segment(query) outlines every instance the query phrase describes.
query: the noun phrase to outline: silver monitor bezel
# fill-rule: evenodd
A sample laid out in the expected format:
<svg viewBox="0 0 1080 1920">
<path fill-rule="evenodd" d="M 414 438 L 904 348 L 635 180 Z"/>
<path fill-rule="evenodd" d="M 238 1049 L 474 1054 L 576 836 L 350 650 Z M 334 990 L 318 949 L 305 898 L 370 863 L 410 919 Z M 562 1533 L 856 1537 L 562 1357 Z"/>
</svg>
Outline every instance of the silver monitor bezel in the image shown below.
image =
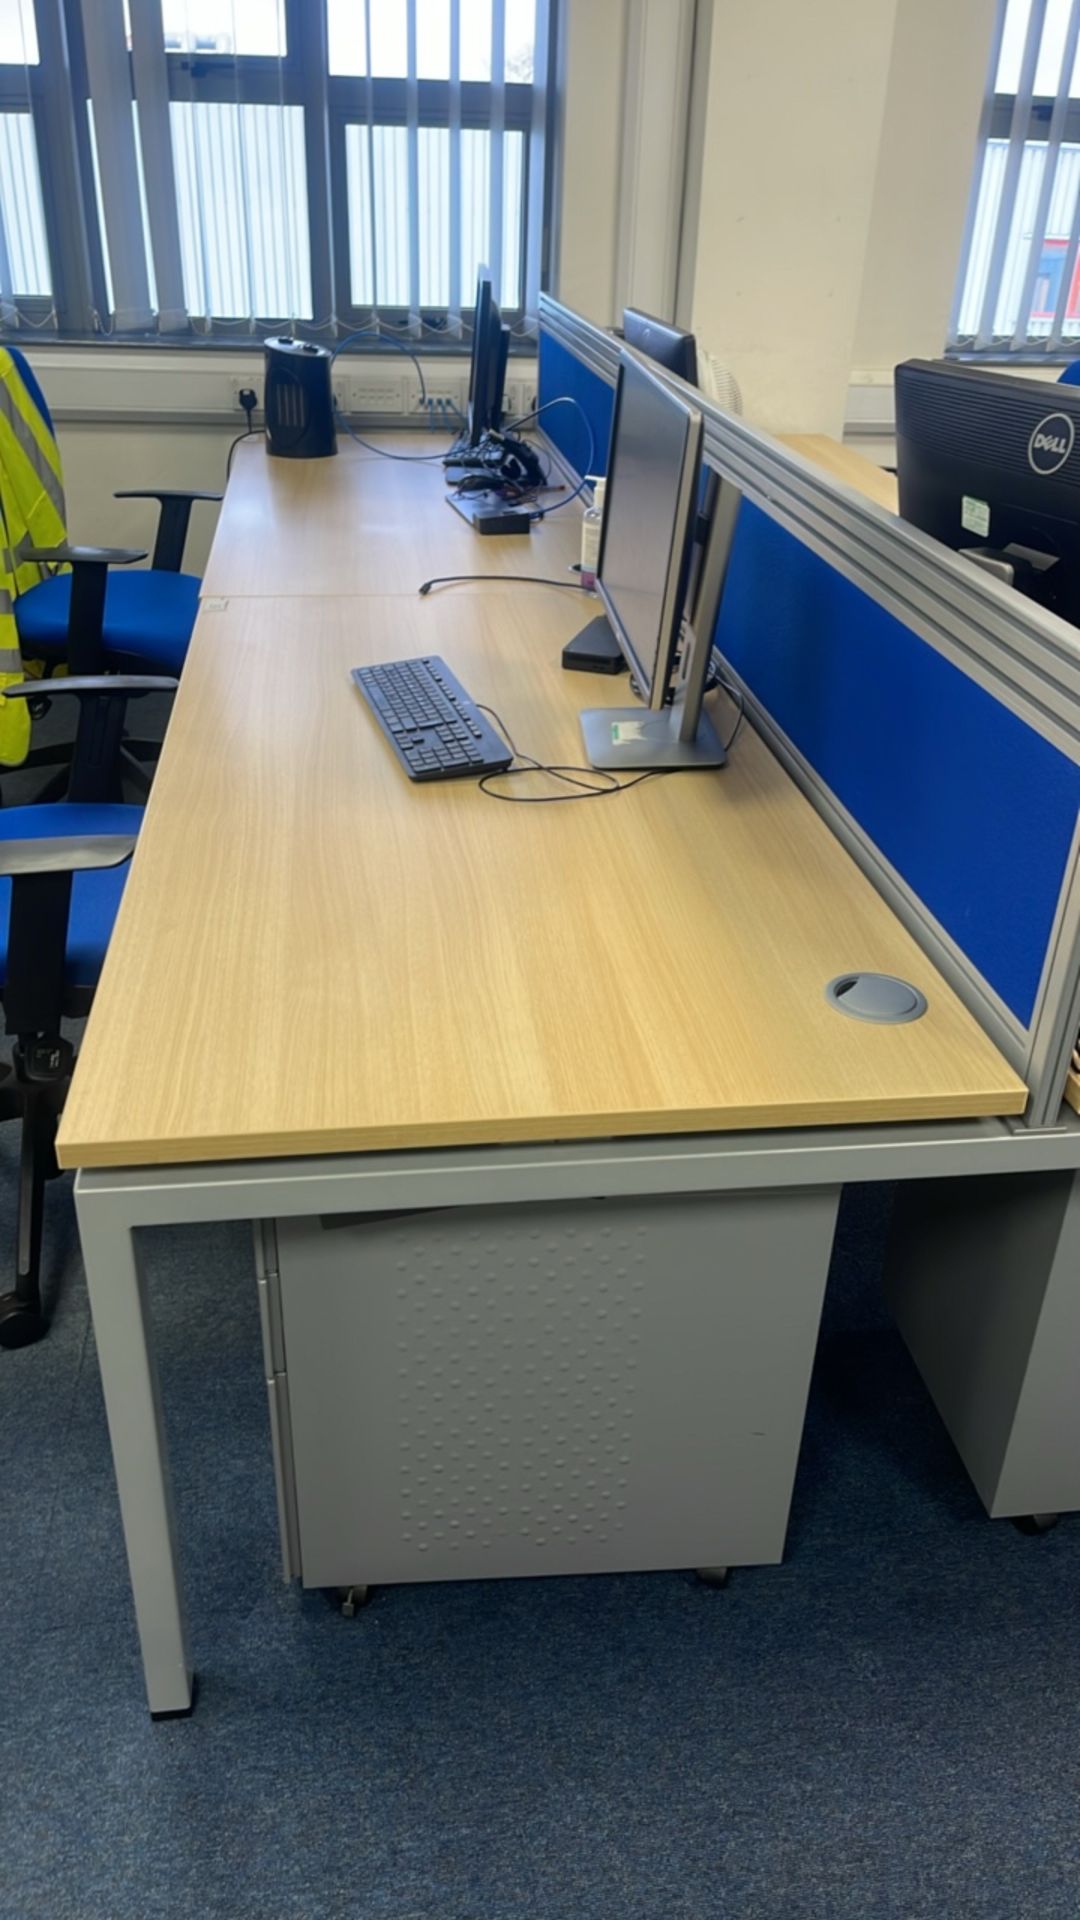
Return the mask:
<svg viewBox="0 0 1080 1920">
<path fill-rule="evenodd" d="M 626 345 L 621 350 L 613 414 L 601 536 L 596 575 L 597 589 L 608 621 L 648 707 L 659 712 L 666 704 L 679 646 L 684 596 L 689 584 L 688 558 L 697 512 L 697 490 L 700 478 L 704 423 L 701 412 L 672 389 L 667 380 L 655 373 L 645 357 Z M 606 540 L 618 499 L 615 456 L 625 380 L 628 370 L 646 380 L 667 406 L 675 409 L 684 417 L 686 432 L 671 546 L 668 557 L 655 654 L 650 667 L 639 660 L 603 579 Z"/>
</svg>

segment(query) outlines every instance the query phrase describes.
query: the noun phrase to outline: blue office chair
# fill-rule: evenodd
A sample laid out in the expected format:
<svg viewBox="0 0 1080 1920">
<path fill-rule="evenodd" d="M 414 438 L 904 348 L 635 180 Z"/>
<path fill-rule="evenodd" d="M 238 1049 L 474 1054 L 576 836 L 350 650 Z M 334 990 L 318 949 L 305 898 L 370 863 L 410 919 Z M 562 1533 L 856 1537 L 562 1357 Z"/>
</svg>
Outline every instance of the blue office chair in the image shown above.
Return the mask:
<svg viewBox="0 0 1080 1920">
<path fill-rule="evenodd" d="M 19 557 L 51 563 L 70 559 L 73 572 L 48 578 L 19 595 L 15 611 L 22 649 L 26 657 L 65 661 L 82 676 L 106 671 L 180 673 L 198 606 L 199 578 L 180 571 L 194 502 L 219 502 L 222 494 L 197 490 L 126 489 L 113 497 L 157 500 L 159 519 L 150 570 L 110 574 L 108 567 L 146 557 L 134 550 L 84 548 L 24 549 Z M 47 402 L 33 371 L 19 349 L 8 349 L 50 432 L 55 431 Z M 73 610 L 80 614 L 75 632 L 71 632 Z"/>
<path fill-rule="evenodd" d="M 180 571 L 193 507 L 196 501 L 219 502 L 220 493 L 195 490 L 127 489 L 113 497 L 157 500 L 159 517 L 150 568 L 121 572 L 113 570 L 146 558 L 145 551 L 65 545 L 46 549 L 23 545 L 17 558 L 47 566 L 68 562 L 72 571 L 46 578 L 17 595 L 15 613 L 21 649 L 26 659 L 42 659 L 49 668 L 64 663 L 69 672 L 84 678 L 106 673 L 178 675 L 182 668 L 198 608 L 199 577 Z M 51 414 L 38 381 L 21 351 L 8 347 L 20 375 L 50 432 L 54 432 Z M 129 770 L 136 771 L 131 761 L 157 757 L 158 743 L 127 740 L 124 748 Z M 30 765 L 56 764 L 56 757 L 50 749 L 32 754 Z"/>
<path fill-rule="evenodd" d="M 54 1147 L 58 1121 L 74 1067 L 75 1051 L 62 1032 L 62 1020 L 86 1016 L 98 981 L 143 810 L 108 801 L 116 785 L 126 705 L 131 694 L 175 689 L 174 678 L 114 676 L 91 679 L 59 678 L 49 692 L 79 700 L 79 716 L 66 799 L 54 804 L 13 807 L 0 812 L 0 993 L 7 1035 L 15 1036 L 11 1063 L 0 1067 L 0 1118 L 22 1121 L 15 1285 L 0 1296 L 0 1348 L 22 1347 L 42 1338 L 47 1328 L 40 1283 L 45 1185 L 59 1173 Z M 39 696 L 40 681 L 6 688 L 5 698 Z"/>
<path fill-rule="evenodd" d="M 1058 383 L 1080 386 L 1080 360 L 1072 362 L 1063 369 L 1058 378 Z"/>
</svg>

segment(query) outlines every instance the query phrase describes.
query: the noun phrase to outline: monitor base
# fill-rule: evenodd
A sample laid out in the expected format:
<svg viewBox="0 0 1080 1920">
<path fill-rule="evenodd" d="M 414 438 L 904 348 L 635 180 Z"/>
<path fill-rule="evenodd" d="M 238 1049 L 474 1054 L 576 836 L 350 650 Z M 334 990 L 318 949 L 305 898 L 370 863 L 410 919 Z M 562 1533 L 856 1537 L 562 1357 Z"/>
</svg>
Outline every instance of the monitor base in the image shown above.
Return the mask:
<svg viewBox="0 0 1080 1920">
<path fill-rule="evenodd" d="M 709 718 L 702 712 L 693 741 L 678 738 L 679 708 L 671 708 L 659 713 L 641 707 L 594 709 L 581 712 L 580 719 L 587 760 L 592 767 L 607 771 L 665 770 L 717 768 L 726 764 L 726 753 Z"/>
</svg>

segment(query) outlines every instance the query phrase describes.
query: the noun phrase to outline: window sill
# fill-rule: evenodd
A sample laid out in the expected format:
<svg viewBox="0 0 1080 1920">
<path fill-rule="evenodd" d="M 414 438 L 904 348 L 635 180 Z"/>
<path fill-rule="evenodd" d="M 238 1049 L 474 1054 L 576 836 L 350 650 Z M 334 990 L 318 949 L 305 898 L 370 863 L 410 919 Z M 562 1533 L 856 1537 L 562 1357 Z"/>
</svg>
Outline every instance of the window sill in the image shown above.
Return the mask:
<svg viewBox="0 0 1080 1920">
<path fill-rule="evenodd" d="M 994 368 L 1042 368 L 1057 372 L 1080 357 L 1080 341 L 1075 352 L 1055 350 L 1053 354 L 1032 349 L 1007 350 L 1000 347 L 979 350 L 948 347 L 942 357 L 951 363 L 969 364 Z"/>
</svg>

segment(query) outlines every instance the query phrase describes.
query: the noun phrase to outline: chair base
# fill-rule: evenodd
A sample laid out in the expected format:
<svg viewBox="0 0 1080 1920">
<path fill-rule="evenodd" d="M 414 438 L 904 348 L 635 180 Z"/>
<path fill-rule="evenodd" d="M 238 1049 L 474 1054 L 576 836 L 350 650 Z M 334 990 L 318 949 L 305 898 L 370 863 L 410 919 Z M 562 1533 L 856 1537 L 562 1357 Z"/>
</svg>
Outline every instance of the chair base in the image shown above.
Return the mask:
<svg viewBox="0 0 1080 1920">
<path fill-rule="evenodd" d="M 59 1116 L 72 1077 L 75 1055 L 70 1043 L 56 1036 L 43 1043 L 37 1035 L 17 1038 L 11 1064 L 0 1077 L 0 1118 L 21 1117 L 22 1123 L 14 1288 L 0 1296 L 0 1349 L 16 1349 L 39 1342 L 49 1329 L 41 1294 L 41 1267 L 45 1184 L 60 1174 L 54 1148 Z"/>
<path fill-rule="evenodd" d="M 15 1291 L 0 1295 L 0 1349 L 14 1350 L 34 1344 L 43 1339 L 48 1329 L 48 1321 L 41 1308 L 40 1297 L 37 1303 L 22 1299 Z"/>
</svg>

